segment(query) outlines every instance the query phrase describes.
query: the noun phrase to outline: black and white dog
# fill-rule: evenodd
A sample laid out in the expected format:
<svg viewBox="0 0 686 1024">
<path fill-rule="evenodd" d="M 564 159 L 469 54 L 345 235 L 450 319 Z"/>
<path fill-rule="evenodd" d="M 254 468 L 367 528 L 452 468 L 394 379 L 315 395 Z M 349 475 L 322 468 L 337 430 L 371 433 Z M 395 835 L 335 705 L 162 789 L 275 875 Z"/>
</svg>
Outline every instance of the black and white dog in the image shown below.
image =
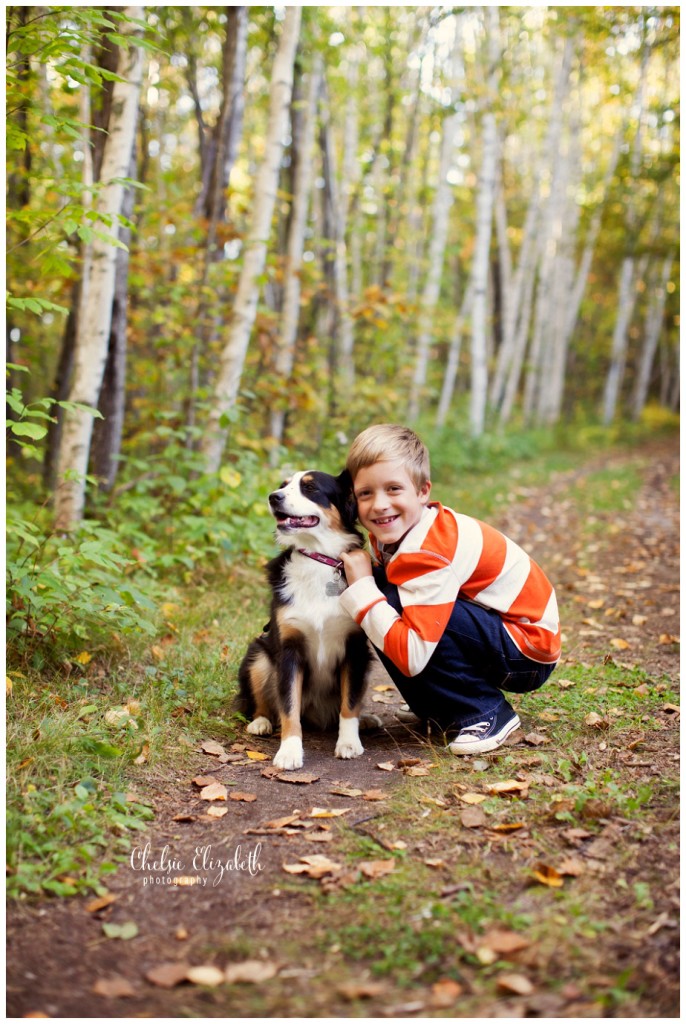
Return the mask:
<svg viewBox="0 0 686 1024">
<path fill-rule="evenodd" d="M 271 619 L 263 634 L 251 642 L 239 670 L 238 709 L 253 719 L 246 729 L 254 735 L 270 735 L 277 720 L 281 727 L 281 743 L 273 763 L 285 771 L 303 767 L 302 720 L 318 728 L 327 729 L 338 723 L 337 758 L 355 758 L 364 752 L 359 736 L 360 710 L 364 698 L 371 654 L 365 634 L 340 606 L 338 598 L 345 586 L 340 556 L 343 551 L 363 546 L 363 538 L 355 528 L 355 514 L 350 477 L 346 470 L 338 478 L 318 471 L 298 472 L 269 496 L 269 507 L 277 522 L 276 537 L 287 549 L 267 564 L 266 573 L 272 590 Z M 372 715 L 370 724 L 381 724 Z"/>
</svg>

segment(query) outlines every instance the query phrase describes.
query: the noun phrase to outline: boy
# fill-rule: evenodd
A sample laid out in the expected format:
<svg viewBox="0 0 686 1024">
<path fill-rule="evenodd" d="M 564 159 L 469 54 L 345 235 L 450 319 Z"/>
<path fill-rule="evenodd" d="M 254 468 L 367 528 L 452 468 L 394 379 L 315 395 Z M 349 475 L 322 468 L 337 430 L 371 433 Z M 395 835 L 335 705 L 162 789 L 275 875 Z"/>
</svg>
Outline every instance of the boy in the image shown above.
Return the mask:
<svg viewBox="0 0 686 1024">
<path fill-rule="evenodd" d="M 373 569 L 369 553 L 359 549 L 342 555 L 348 586 L 339 601 L 366 633 L 407 704 L 419 718 L 437 723 L 445 732 L 458 732 L 448 748 L 456 755 L 469 755 L 497 749 L 521 722 L 501 690 L 523 693 L 538 689 L 550 675 L 560 655 L 560 630 L 555 592 L 542 571 L 520 547 L 490 526 L 429 500 L 431 487 L 428 451 L 414 432 L 399 425 L 381 424 L 365 429 L 353 442 L 347 460 L 360 522 L 369 532 L 377 566 Z"/>
</svg>

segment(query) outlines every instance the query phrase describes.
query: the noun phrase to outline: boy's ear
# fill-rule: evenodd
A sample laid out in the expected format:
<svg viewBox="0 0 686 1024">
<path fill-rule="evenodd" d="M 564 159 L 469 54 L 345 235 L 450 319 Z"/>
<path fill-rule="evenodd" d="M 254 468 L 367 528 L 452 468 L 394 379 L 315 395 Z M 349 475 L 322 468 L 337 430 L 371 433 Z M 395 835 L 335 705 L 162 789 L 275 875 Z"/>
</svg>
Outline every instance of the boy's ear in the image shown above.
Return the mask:
<svg viewBox="0 0 686 1024">
<path fill-rule="evenodd" d="M 342 498 L 341 509 L 344 525 L 349 528 L 353 528 L 357 520 L 357 505 L 354 497 L 352 476 L 348 470 L 344 469 L 336 479 L 338 484 L 340 493 Z"/>
</svg>

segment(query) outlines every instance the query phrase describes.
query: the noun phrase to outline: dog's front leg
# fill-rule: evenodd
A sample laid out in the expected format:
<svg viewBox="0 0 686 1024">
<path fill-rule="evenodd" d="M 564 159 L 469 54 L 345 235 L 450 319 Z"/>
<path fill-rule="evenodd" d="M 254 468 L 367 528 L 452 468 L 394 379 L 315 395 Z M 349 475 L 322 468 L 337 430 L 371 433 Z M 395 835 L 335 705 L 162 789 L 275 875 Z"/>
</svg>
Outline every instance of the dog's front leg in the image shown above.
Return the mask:
<svg viewBox="0 0 686 1024">
<path fill-rule="evenodd" d="M 341 708 L 339 718 L 339 730 L 337 743 L 335 749 L 335 756 L 344 759 L 350 759 L 360 756 L 364 751 L 359 735 L 359 720 L 362 701 L 362 695 L 355 692 L 356 688 L 353 684 L 350 666 L 344 665 L 341 670 Z"/>
<path fill-rule="evenodd" d="M 283 654 L 279 684 L 279 709 L 281 728 L 281 743 L 273 762 L 275 766 L 284 770 L 294 770 L 302 767 L 304 758 L 302 741 L 301 708 L 303 677 L 303 665 L 296 649 L 286 648 Z"/>
</svg>

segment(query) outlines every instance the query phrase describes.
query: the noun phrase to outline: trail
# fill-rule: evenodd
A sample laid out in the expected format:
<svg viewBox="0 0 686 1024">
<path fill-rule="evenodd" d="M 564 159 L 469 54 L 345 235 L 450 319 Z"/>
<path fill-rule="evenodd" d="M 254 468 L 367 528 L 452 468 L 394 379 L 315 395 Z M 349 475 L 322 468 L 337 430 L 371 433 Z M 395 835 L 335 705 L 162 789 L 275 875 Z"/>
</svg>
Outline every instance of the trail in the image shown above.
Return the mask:
<svg viewBox="0 0 686 1024">
<path fill-rule="evenodd" d="M 377 664 L 366 707 L 382 718 L 383 726 L 363 736 L 365 754 L 352 762 L 333 758 L 334 735 L 305 734 L 305 781 L 294 783 L 276 777 L 270 762 L 279 741 L 243 735 L 220 756 L 197 748 L 190 771 L 169 779 L 149 774 L 148 785 L 157 818 L 107 887 L 117 899 L 98 912 L 88 911 L 88 898 L 13 904 L 8 911 L 8 1015 L 61 1017 L 296 1016 L 442 1016 L 424 989 L 408 992 L 386 987 L 382 996 L 351 1003 L 321 979 L 331 976 L 325 950 L 317 964 L 308 930 L 313 908 L 311 888 L 285 873 L 283 865 L 317 853 L 335 860 L 351 831 L 384 842 L 383 812 L 390 793 L 408 782 L 401 763 L 435 761 L 441 743 L 394 718 L 401 698 Z M 593 472 L 608 465 L 607 457 L 551 480 L 546 492 L 521 489 L 516 504 L 498 525 L 549 570 L 562 601 L 567 663 L 589 658 L 608 628 L 628 646 L 620 654 L 655 675 L 676 679 L 679 655 L 664 635 L 678 632 L 678 503 L 671 480 L 678 471 L 678 451 L 667 443 L 621 457 L 640 465 L 644 483 L 631 509 L 599 518 L 594 533 L 570 493 Z M 641 854 L 664 873 L 663 900 L 652 912 L 654 931 L 643 927 L 628 935 L 608 934 L 606 956 L 626 959 L 627 967 L 640 975 L 641 998 L 634 1016 L 678 1016 L 676 900 L 678 830 L 668 808 L 656 808 L 652 827 L 641 839 Z M 158 987 L 145 977 L 150 970 L 168 963 L 225 965 L 243 959 L 275 963 L 279 976 L 260 985 Z M 676 771 L 679 735 L 674 718 L 666 715 L 663 730 L 638 740 L 634 749 L 606 749 L 607 764 L 637 781 Z M 584 1001 L 581 985 L 567 985 L 567 997 L 556 987 L 532 997 L 487 998 L 469 1003 L 470 1015 L 495 1016 L 510 1008 L 510 1015 L 595 1016 L 600 1004 Z M 210 775 L 228 788 L 227 801 L 204 801 L 193 777 Z M 138 936 L 125 942 L 103 936 L 103 922 L 120 923 L 135 921 Z M 596 598 L 622 610 L 613 621 L 587 606 Z M 341 982 L 355 982 L 359 971 L 355 964 L 340 964 Z M 605 860 L 596 884 L 612 887 L 610 862 Z M 347 811 L 338 817 L 309 817 L 315 808 Z M 466 851 L 480 841 L 473 831 L 462 829 Z M 93 988 L 114 983 L 120 995 L 99 995 Z M 626 826 L 613 821 L 629 844 L 634 838 Z M 296 826 L 266 824 L 296 816 Z M 616 892 L 617 914 L 625 905 L 623 892 Z M 298 944 L 308 938 L 306 956 L 298 956 Z M 227 812 L 219 818 L 207 813 L 216 807 Z M 472 997 L 480 991 L 475 972 Z M 459 1002 L 448 1013 L 460 1015 Z"/>
</svg>

